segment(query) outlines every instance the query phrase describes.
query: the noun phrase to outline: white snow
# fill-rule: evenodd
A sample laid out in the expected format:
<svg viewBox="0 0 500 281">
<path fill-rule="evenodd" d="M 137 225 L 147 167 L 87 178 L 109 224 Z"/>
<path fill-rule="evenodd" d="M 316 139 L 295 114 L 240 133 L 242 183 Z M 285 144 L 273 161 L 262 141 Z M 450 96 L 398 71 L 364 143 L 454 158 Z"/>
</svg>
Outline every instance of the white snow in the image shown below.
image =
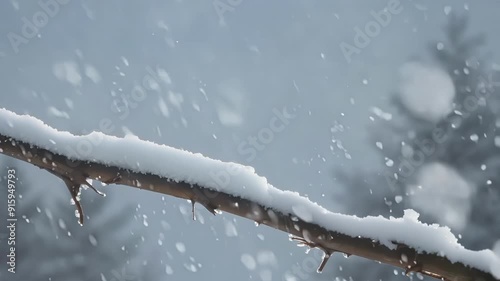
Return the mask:
<svg viewBox="0 0 500 281">
<path fill-rule="evenodd" d="M 418 221 L 418 213 L 412 210 L 407 210 L 402 218 L 367 217 L 361 218 L 354 216 L 333 213 L 295 192 L 280 190 L 268 183 L 266 178 L 257 175 L 252 167 L 211 159 L 199 154 L 141 140 L 134 136 L 119 138 L 95 132 L 82 136 L 75 136 L 68 132 L 62 132 L 48 126 L 36 118 L 25 115 L 21 116 L 0 107 L 0 133 L 74 159 L 98 162 L 107 165 L 112 165 L 144 173 L 151 173 L 175 180 L 195 184 L 251 200 L 286 214 L 296 214 L 326 228 L 354 237 L 359 236 L 374 239 L 392 249 L 396 247 L 392 241 L 406 244 L 422 252 L 435 253 L 445 256 L 452 262 L 460 262 L 493 274 L 493 268 L 500 268 L 500 258 L 490 250 L 474 251 L 468 250 L 458 243 L 458 239 L 453 235 L 448 227 L 424 224 Z M 184 244 L 177 243 L 176 248 L 181 252 L 185 251 Z M 244 263 L 250 264 L 248 257 L 244 257 Z M 302 206 L 298 210 L 296 206 Z"/>
<path fill-rule="evenodd" d="M 380 118 L 388 121 L 392 119 L 392 114 L 387 112 L 385 112 L 381 109 L 377 107 L 373 107 L 372 106 L 371 111 Z M 351 99 L 351 103 L 354 104 L 354 102 L 352 98 Z"/>
<path fill-rule="evenodd" d="M 225 221 L 225 233 L 227 237 L 234 237 L 238 236 L 238 233 L 236 228 L 234 224 L 230 221 Z"/>
<path fill-rule="evenodd" d="M 500 136 L 495 136 L 494 141 L 496 147 L 500 147 Z"/>
<path fill-rule="evenodd" d="M 92 82 L 96 84 L 100 82 L 101 81 L 101 77 L 98 71 L 94 66 L 90 65 L 85 65 L 85 74 Z"/>
<path fill-rule="evenodd" d="M 257 262 L 261 265 L 272 266 L 276 266 L 277 264 L 277 259 L 275 255 L 272 251 L 267 250 L 263 250 L 257 253 Z"/>
<path fill-rule="evenodd" d="M 172 81 L 167 71 L 163 69 L 159 68 L 157 71 L 158 76 L 164 83 L 168 85 L 172 84 Z"/>
<path fill-rule="evenodd" d="M 181 253 L 185 253 L 186 249 L 184 243 L 180 242 L 177 242 L 176 245 L 176 249 Z"/>
<path fill-rule="evenodd" d="M 89 242 L 92 244 L 90 245 L 97 246 L 97 240 L 95 236 L 91 234 L 89 236 Z"/>
<path fill-rule="evenodd" d="M 68 108 L 70 109 L 74 109 L 74 104 L 72 100 L 68 98 L 64 98 L 65 103 Z"/>
<path fill-rule="evenodd" d="M 445 15 L 449 15 L 452 9 L 450 6 L 446 6 L 445 5 L 444 10 Z"/>
<path fill-rule="evenodd" d="M 451 167 L 442 163 L 434 162 L 423 166 L 417 175 L 417 185 L 410 186 L 410 193 L 413 195 L 409 196 L 411 205 L 419 210 L 420 212 L 428 214 L 435 218 L 438 222 L 450 226 L 453 230 L 461 231 L 466 226 L 468 215 L 470 211 L 470 200 L 475 192 L 475 187 L 470 183 L 463 179 L 459 173 Z"/>
<path fill-rule="evenodd" d="M 166 265 L 165 270 L 166 274 L 168 275 L 172 275 L 173 273 L 173 269 L 168 265 Z"/>
<path fill-rule="evenodd" d="M 400 80 L 399 91 L 403 105 L 415 115 L 430 122 L 437 122 L 451 112 L 452 108 L 452 103 L 455 96 L 455 88 L 451 77 L 444 71 L 436 67 L 416 62 L 410 62 L 403 65 L 400 70 Z"/>
<path fill-rule="evenodd" d="M 168 92 L 168 97 L 169 103 L 173 105 L 175 107 L 180 111 L 182 110 L 182 104 L 184 101 L 183 95 L 180 93 L 175 93 L 171 91 Z"/>
<path fill-rule="evenodd" d="M 245 104 L 246 100 L 245 98 L 246 94 L 243 86 L 241 81 L 237 80 L 231 80 L 224 81 L 218 85 L 217 90 L 219 94 L 219 98 L 215 101 L 216 110 L 219 120 L 222 125 L 229 127 L 236 127 L 242 124 L 244 120 L 243 112 L 245 112 L 246 106 Z"/>
<path fill-rule="evenodd" d="M 48 111 L 49 114 L 55 117 L 63 118 L 68 119 L 70 118 L 68 113 L 64 111 L 58 109 L 52 106 L 49 106 Z"/>
<path fill-rule="evenodd" d="M 297 204 L 298 205 L 293 205 L 292 208 L 293 214 L 300 218 L 301 219 L 306 222 L 311 222 L 313 218 L 307 205 Z"/>
<path fill-rule="evenodd" d="M 71 84 L 75 86 L 79 86 L 81 83 L 82 78 L 79 69 L 78 65 L 75 62 L 71 61 L 67 61 L 63 62 L 54 64 L 53 68 L 53 72 L 56 77 L 60 80 L 64 80 Z"/>
<path fill-rule="evenodd" d="M 163 98 L 162 96 L 159 96 L 158 104 L 160 111 L 161 112 L 163 116 L 168 118 L 170 115 L 167 104 Z"/>
<path fill-rule="evenodd" d="M 245 266 L 248 270 L 254 270 L 256 267 L 256 262 L 254 258 L 251 255 L 247 254 L 243 254 L 240 259 L 241 261 Z"/>
<path fill-rule="evenodd" d="M 123 63 L 125 66 L 129 66 L 129 62 L 128 62 L 127 58 L 126 58 L 122 56 L 121 58 Z"/>
<path fill-rule="evenodd" d="M 219 120 L 223 125 L 228 126 L 237 126 L 242 124 L 243 123 L 243 119 L 241 115 L 235 110 L 233 110 L 224 104 L 222 103 L 218 103 L 217 106 L 217 112 L 219 119 Z"/>
</svg>

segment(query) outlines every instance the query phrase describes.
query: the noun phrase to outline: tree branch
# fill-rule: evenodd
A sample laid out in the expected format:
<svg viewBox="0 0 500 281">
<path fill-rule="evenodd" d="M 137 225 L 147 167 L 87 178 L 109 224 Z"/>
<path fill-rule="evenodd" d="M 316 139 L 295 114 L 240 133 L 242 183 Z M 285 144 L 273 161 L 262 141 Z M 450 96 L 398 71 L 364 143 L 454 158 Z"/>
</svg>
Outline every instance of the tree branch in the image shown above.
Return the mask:
<svg viewBox="0 0 500 281">
<path fill-rule="evenodd" d="M 456 281 L 498 280 L 491 273 L 467 266 L 459 262 L 454 263 L 448 259 L 435 253 L 422 253 L 410 246 L 394 242 L 395 246 L 391 249 L 377 241 L 363 237 L 352 237 L 332 229 L 327 229 L 317 224 L 305 221 L 291 214 L 285 214 L 280 211 L 246 199 L 198 185 L 193 185 L 183 182 L 179 182 L 153 174 L 147 174 L 112 166 L 107 166 L 94 161 L 87 161 L 73 160 L 67 157 L 0 133 L 0 153 L 10 156 L 29 163 L 48 171 L 62 179 L 68 187 L 72 197 L 76 199 L 81 185 L 88 185 L 87 179 L 93 179 L 109 184 L 117 184 L 124 185 L 190 200 L 194 203 L 198 203 L 214 214 L 216 210 L 220 210 L 255 221 L 291 234 L 293 239 L 306 246 L 318 248 L 324 252 L 324 258 L 318 270 L 322 269 L 330 256 L 335 252 L 362 257 L 401 268 L 408 273 L 415 272 L 441 279 Z M 83 212 L 80 208 L 80 221 L 83 222 Z"/>
</svg>

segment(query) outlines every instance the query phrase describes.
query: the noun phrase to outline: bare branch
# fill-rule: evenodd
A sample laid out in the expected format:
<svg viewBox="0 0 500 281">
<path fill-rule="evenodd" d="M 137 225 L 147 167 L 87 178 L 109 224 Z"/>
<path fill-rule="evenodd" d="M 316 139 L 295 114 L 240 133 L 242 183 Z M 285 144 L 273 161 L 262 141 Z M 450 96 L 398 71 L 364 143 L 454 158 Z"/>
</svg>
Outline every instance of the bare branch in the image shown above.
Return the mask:
<svg viewBox="0 0 500 281">
<path fill-rule="evenodd" d="M 194 204 L 198 202 L 214 215 L 219 210 L 243 217 L 288 233 L 294 236 L 296 240 L 307 246 L 321 249 L 325 254 L 324 259 L 317 270 L 322 270 L 332 253 L 337 252 L 358 256 L 394 266 L 404 270 L 408 273 L 415 272 L 441 279 L 455 281 L 489 281 L 497 280 L 491 274 L 465 265 L 461 263 L 453 263 L 445 257 L 428 253 L 421 253 L 407 245 L 397 243 L 397 249 L 391 249 L 380 243 L 369 238 L 348 236 L 333 229 L 326 229 L 319 225 L 308 222 L 289 214 L 284 214 L 279 211 L 249 200 L 213 190 L 199 185 L 191 185 L 184 182 L 178 182 L 152 174 L 145 174 L 112 166 L 108 166 L 95 162 L 90 161 L 86 162 L 69 159 L 63 156 L 22 141 L 0 134 L 0 153 L 25 161 L 50 172 L 64 180 L 80 212 L 82 222 L 83 213 L 76 198 L 81 185 L 89 185 L 87 179 L 93 179 L 109 184 L 117 184 L 130 186 L 176 197 L 191 200 L 194 214 Z"/>
</svg>

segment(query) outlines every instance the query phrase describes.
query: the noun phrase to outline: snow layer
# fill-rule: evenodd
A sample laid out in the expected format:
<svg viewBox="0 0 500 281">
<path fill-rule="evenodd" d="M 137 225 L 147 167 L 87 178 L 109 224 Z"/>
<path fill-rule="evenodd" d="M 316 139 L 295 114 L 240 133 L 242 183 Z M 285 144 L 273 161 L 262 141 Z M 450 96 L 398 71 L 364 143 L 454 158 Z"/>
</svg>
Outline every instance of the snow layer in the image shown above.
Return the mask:
<svg viewBox="0 0 500 281">
<path fill-rule="evenodd" d="M 403 65 L 400 71 L 400 92 L 401 100 L 405 107 L 418 117 L 433 122 L 437 122 L 451 112 L 452 108 L 452 103 L 455 96 L 455 88 L 451 77 L 444 71 L 436 67 L 426 65 L 416 62 L 411 62 Z"/>
<path fill-rule="evenodd" d="M 119 138 L 95 132 L 82 136 L 75 136 L 68 132 L 60 132 L 33 117 L 25 115 L 21 116 L 0 107 L 0 133 L 38 146 L 58 154 L 64 155 L 72 159 L 98 162 L 103 164 L 116 166 L 144 173 L 151 173 L 175 180 L 199 185 L 254 201 L 287 214 L 292 214 L 305 220 L 353 237 L 361 236 L 379 241 L 388 247 L 396 248 L 392 241 L 407 244 L 422 252 L 435 253 L 445 256 L 452 262 L 460 262 L 494 274 L 496 278 L 500 278 L 497 270 L 500 266 L 500 258 L 490 250 L 472 251 L 465 249 L 447 227 L 423 224 L 418 221 L 418 213 L 412 210 L 407 210 L 402 218 L 367 217 L 363 218 L 347 215 L 333 213 L 295 192 L 280 190 L 268 183 L 266 178 L 257 175 L 252 167 L 211 159 L 199 154 L 141 140 L 134 136 Z"/>
</svg>

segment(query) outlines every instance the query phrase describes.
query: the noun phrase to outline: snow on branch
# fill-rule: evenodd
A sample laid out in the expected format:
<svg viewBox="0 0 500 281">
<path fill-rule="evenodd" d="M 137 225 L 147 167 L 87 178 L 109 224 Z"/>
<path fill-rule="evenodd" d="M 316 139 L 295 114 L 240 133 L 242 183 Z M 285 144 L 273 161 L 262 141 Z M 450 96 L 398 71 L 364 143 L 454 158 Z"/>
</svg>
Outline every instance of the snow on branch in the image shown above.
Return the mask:
<svg viewBox="0 0 500 281">
<path fill-rule="evenodd" d="M 121 184 L 190 200 L 193 204 L 198 203 L 214 214 L 219 210 L 228 212 L 289 233 L 295 241 L 307 246 L 318 248 L 324 252 L 324 258 L 318 270 L 322 269 L 330 256 L 336 252 L 363 257 L 405 269 L 407 273 L 416 272 L 447 280 L 500 280 L 500 258 L 490 250 L 474 251 L 465 249 L 447 227 L 424 224 L 418 221 L 418 212 L 407 210 L 402 218 L 360 217 L 333 213 L 297 193 L 279 189 L 268 183 L 266 178 L 257 175 L 252 167 L 219 161 L 190 152 L 141 140 L 134 136 L 119 138 L 96 132 L 82 136 L 55 130 L 34 117 L 25 115 L 21 116 L 0 107 L 0 153 L 28 162 L 50 172 L 63 180 L 67 185 L 80 213 L 83 222 L 83 210 L 78 201 L 81 185 L 93 186 L 86 180 L 93 179 L 109 184 Z"/>
</svg>

